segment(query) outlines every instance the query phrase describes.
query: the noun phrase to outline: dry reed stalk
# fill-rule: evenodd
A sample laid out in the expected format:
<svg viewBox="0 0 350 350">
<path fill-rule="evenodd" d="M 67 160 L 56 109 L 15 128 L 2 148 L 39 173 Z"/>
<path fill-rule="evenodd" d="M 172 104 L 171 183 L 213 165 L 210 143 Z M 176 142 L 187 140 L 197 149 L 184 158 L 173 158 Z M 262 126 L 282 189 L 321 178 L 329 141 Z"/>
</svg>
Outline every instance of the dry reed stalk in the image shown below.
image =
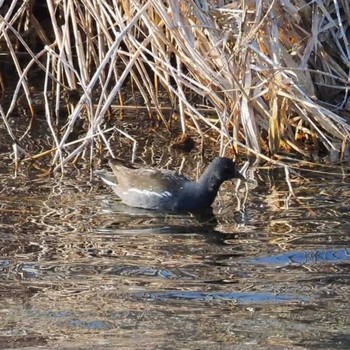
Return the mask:
<svg viewBox="0 0 350 350">
<path fill-rule="evenodd" d="M 155 110 L 165 126 L 170 127 L 161 102 L 160 92 L 167 95 L 169 101 L 178 107 L 180 128 L 184 134 L 193 125 L 202 138 L 207 127 L 218 138 L 218 152 L 223 155 L 228 148 L 243 149 L 250 155 L 281 165 L 280 152 L 297 153 L 306 158 L 312 158 L 320 145 L 329 152 L 339 152 L 340 156 L 346 154 L 349 147 L 350 125 L 344 114 L 349 108 L 349 70 L 350 52 L 348 35 L 350 19 L 348 0 L 317 0 L 310 3 L 285 0 L 282 6 L 279 0 L 248 2 L 244 1 L 174 0 L 121 0 L 78 0 L 46 1 L 47 11 L 51 21 L 51 44 L 37 17 L 33 19 L 33 35 L 46 45 L 35 53 L 21 34 L 19 18 L 28 12 L 27 2 L 16 0 L 9 6 L 0 25 L 0 39 L 7 47 L 19 78 L 8 111 L 1 111 L 1 116 L 10 135 L 15 138 L 7 121 L 14 109 L 19 96 L 20 87 L 25 92 L 27 103 L 34 114 L 31 93 L 28 85 L 33 67 L 38 66 L 44 73 L 43 87 L 47 122 L 53 138 L 55 153 L 51 160 L 54 170 L 63 172 L 65 165 L 88 153 L 92 163 L 95 152 L 94 138 L 100 138 L 108 151 L 113 156 L 106 132 L 106 115 L 119 96 L 127 78 L 131 77 L 150 112 Z M 68 140 L 75 126 L 82 117 L 89 125 L 80 141 L 72 144 Z M 78 102 L 72 101 L 63 109 L 60 101 L 64 91 L 78 89 L 80 93 Z M 24 65 L 16 56 L 14 39 L 32 59 Z M 56 115 L 56 125 L 60 115 L 67 114 L 66 122 L 59 133 L 50 112 L 53 104 Z M 133 141 L 133 158 L 136 154 L 137 140 L 118 126 L 113 130 Z M 207 106 L 195 106 L 189 97 L 191 93 L 204 99 Z M 54 94 L 52 99 L 46 98 L 49 93 Z M 46 67 L 40 62 L 46 58 Z"/>
</svg>

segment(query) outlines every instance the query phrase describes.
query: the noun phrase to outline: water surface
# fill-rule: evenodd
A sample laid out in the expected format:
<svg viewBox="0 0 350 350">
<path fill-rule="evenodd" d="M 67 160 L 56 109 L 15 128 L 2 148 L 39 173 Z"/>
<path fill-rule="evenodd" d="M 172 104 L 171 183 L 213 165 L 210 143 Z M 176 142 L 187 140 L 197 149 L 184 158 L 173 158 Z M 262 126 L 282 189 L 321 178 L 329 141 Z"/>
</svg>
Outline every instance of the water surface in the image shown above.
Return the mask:
<svg viewBox="0 0 350 350">
<path fill-rule="evenodd" d="M 237 189 L 234 183 L 225 184 L 214 206 L 214 216 L 179 215 L 132 209 L 120 204 L 113 193 L 95 177 L 91 182 L 88 173 L 73 171 L 62 179 L 40 177 L 23 171 L 14 179 L 12 167 L 6 161 L 0 169 L 0 290 L 1 296 L 0 349 L 35 349 L 39 347 L 55 349 L 296 349 L 345 349 L 350 347 L 350 301 L 349 177 L 307 172 L 291 177 L 292 194 L 281 170 L 257 169 L 254 176 L 258 187 L 241 185 Z M 195 165 L 189 164 L 187 170 Z"/>
</svg>

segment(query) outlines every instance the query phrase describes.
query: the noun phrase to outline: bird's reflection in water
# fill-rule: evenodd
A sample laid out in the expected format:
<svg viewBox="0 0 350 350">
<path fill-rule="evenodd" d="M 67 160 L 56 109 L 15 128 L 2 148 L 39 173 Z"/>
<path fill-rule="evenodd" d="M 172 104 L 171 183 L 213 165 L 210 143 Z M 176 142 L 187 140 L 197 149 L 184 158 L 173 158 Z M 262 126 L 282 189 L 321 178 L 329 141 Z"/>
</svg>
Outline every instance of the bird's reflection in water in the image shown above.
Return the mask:
<svg viewBox="0 0 350 350">
<path fill-rule="evenodd" d="M 205 239 L 208 243 L 223 244 L 228 238 L 232 239 L 235 233 L 222 232 L 218 230 L 219 224 L 218 216 L 214 212 L 212 207 L 204 211 L 194 212 L 184 212 L 180 213 L 157 211 L 138 208 L 128 206 L 118 201 L 104 201 L 102 210 L 109 214 L 115 214 L 116 220 L 108 223 L 108 226 L 104 226 L 103 231 L 107 230 L 111 233 L 136 234 L 147 234 L 152 233 L 157 234 L 161 233 L 168 234 L 184 235 L 193 234 L 203 235 Z M 127 226 L 120 224 L 124 216 L 128 222 Z"/>
</svg>

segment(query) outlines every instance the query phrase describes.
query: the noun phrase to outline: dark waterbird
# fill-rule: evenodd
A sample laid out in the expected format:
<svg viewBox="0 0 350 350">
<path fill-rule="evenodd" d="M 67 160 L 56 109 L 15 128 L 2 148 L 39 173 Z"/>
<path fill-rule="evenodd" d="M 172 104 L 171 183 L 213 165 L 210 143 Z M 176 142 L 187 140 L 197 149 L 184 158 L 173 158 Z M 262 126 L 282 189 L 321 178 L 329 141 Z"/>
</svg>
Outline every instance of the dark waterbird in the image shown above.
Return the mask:
<svg viewBox="0 0 350 350">
<path fill-rule="evenodd" d="M 126 204 L 133 207 L 166 211 L 198 211 L 210 208 L 215 199 L 221 185 L 224 181 L 236 178 L 246 181 L 236 168 L 236 164 L 231 159 L 223 157 L 218 157 L 213 160 L 197 182 L 190 180 L 184 176 L 180 175 L 173 171 L 135 166 L 127 166 L 119 160 L 111 159 L 109 164 L 113 172 L 109 172 L 102 170 L 96 172 L 102 179 L 107 184 L 112 187 L 114 191 L 122 200 Z"/>
</svg>

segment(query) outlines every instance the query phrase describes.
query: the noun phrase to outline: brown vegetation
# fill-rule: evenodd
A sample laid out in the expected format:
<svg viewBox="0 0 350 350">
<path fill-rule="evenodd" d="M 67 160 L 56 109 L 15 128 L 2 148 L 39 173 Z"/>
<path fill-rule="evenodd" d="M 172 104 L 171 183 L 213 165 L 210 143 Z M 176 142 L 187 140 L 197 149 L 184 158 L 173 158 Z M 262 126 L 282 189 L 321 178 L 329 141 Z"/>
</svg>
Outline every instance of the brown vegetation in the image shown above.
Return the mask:
<svg viewBox="0 0 350 350">
<path fill-rule="evenodd" d="M 107 138 L 117 131 L 137 143 L 124 129 L 106 122 L 108 114 L 133 105 L 124 99 L 123 88 L 128 84 L 138 90 L 142 97 L 142 104 L 170 129 L 169 109 L 176 111 L 182 134 L 194 129 L 202 136 L 209 127 L 218 140 L 218 152 L 225 153 L 228 148 L 270 160 L 286 161 L 291 153 L 316 161 L 319 154 L 337 154 L 337 161 L 347 155 L 350 126 L 347 119 L 349 110 L 350 9 L 348 0 L 334 0 L 307 2 L 300 0 L 269 1 L 151 0 L 77 0 L 15 0 L 1 2 L 0 44 L 3 59 L 0 65 L 0 87 L 11 102 L 0 107 L 1 117 L 13 142 L 15 155 L 31 159 L 49 157 L 51 165 L 57 170 L 87 152 L 91 160 L 95 156 L 97 139 L 113 155 Z M 21 146 L 21 141 L 29 131 L 36 116 L 35 93 L 43 92 L 44 113 L 52 144 L 37 154 L 30 153 Z M 9 121 L 19 106 L 25 106 L 31 116 L 28 128 L 20 135 L 14 131 Z M 76 137 L 70 137 L 82 119 L 84 123 L 83 132 Z"/>
</svg>

